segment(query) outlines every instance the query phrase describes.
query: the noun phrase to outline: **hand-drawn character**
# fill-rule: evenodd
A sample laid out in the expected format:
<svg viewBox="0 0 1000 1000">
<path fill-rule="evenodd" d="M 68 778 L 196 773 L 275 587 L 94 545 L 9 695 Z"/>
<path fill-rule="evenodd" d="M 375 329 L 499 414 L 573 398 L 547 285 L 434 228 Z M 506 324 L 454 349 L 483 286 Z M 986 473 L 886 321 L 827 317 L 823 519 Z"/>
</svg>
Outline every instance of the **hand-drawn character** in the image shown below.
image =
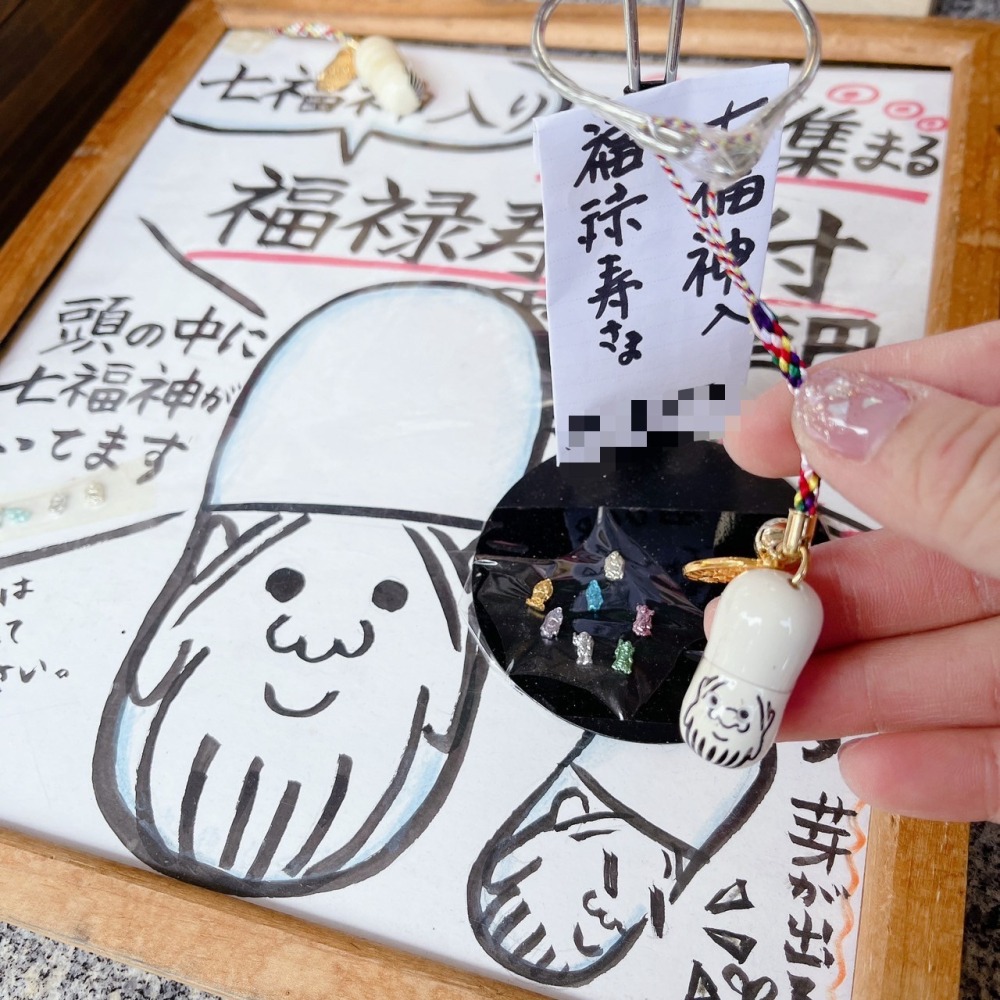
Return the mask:
<svg viewBox="0 0 1000 1000">
<path fill-rule="evenodd" d="M 533 459 L 541 438 L 541 387 L 534 326 L 525 313 L 491 291 L 442 283 L 386 285 L 344 295 L 302 320 L 270 351 L 241 395 L 218 448 L 188 544 L 133 640 L 105 707 L 93 763 L 94 792 L 108 822 L 131 853 L 160 871 L 221 890 L 244 895 L 285 896 L 343 887 L 384 868 L 421 833 L 442 805 L 460 765 L 476 710 L 484 661 L 465 624 L 465 582 L 473 541 L 496 500 Z"/>
<path fill-rule="evenodd" d="M 216 133 L 338 136 L 339 158 L 344 165 L 352 163 L 372 139 L 389 145 L 377 155 L 393 157 L 393 146 L 447 150 L 451 155 L 509 149 L 531 143 L 534 119 L 568 108 L 568 102 L 548 86 L 531 61 L 502 55 L 483 56 L 487 69 L 469 80 L 462 52 L 434 47 L 421 50 L 410 47 L 403 57 L 432 95 L 413 113 L 400 118 L 380 106 L 358 79 L 337 93 L 317 91 L 310 73 L 276 91 L 273 77 L 258 60 L 249 65 L 242 57 L 217 55 L 210 78 L 202 77 L 181 96 L 170 116 L 181 127 Z M 283 47 L 289 74 L 301 60 L 301 42 L 276 39 L 271 44 L 278 53 Z"/>
<path fill-rule="evenodd" d="M 745 823 L 771 787 L 776 771 L 776 751 L 768 752 L 757 769 L 713 774 L 711 783 L 683 745 L 663 746 L 660 764 L 650 772 L 648 756 L 643 756 L 642 780 L 633 783 L 620 799 L 613 791 L 637 746 L 587 734 L 539 787 L 516 810 L 484 847 L 471 871 L 467 887 L 468 912 L 473 933 L 486 952 L 502 966 L 537 983 L 555 986 L 582 986 L 618 964 L 646 930 L 662 938 L 666 932 L 666 906 L 675 902 L 692 880 Z"/>
<path fill-rule="evenodd" d="M 766 736 L 775 719 L 775 711 L 770 701 L 765 700 L 758 685 L 718 675 L 703 676 L 697 688 L 697 697 L 686 705 L 682 721 L 685 742 L 709 762 L 730 767 L 740 767 L 756 758 L 763 748 Z"/>
</svg>

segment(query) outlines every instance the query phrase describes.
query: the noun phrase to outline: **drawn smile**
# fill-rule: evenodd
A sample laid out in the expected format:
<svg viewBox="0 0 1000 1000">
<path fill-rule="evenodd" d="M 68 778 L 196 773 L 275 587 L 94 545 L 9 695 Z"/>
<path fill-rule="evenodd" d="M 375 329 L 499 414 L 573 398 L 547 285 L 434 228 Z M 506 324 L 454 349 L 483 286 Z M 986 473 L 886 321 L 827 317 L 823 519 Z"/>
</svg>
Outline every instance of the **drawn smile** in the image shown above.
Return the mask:
<svg viewBox="0 0 1000 1000">
<path fill-rule="evenodd" d="M 596 957 L 603 954 L 603 948 L 599 945 L 587 945 L 584 940 L 582 928 L 578 922 L 574 927 L 573 938 L 574 945 L 580 953 L 586 957 L 591 958 Z"/>
<path fill-rule="evenodd" d="M 326 693 L 318 702 L 311 706 L 303 709 L 293 709 L 285 707 L 278 702 L 274 687 L 269 683 L 265 683 L 264 700 L 268 708 L 280 715 L 293 718 L 305 718 L 317 715 L 330 706 L 339 695 L 339 691 L 331 691 Z"/>
<path fill-rule="evenodd" d="M 729 730 L 735 729 L 742 734 L 746 733 L 749 729 L 749 723 L 742 719 L 737 715 L 732 723 L 726 722 L 723 714 L 719 713 L 716 709 L 712 708 L 707 713 L 709 719 L 713 721 L 723 728 Z M 731 712 L 735 711 L 730 709 Z"/>
<path fill-rule="evenodd" d="M 286 645 L 280 645 L 276 639 L 276 633 L 291 617 L 287 615 L 280 615 L 267 629 L 266 640 L 269 647 L 274 651 L 280 653 L 294 652 L 303 661 L 311 663 L 321 662 L 335 655 L 351 658 L 361 656 L 370 649 L 374 641 L 374 631 L 371 623 L 362 619 L 360 623 L 363 633 L 363 642 L 355 649 L 349 651 L 340 639 L 335 639 L 331 647 L 320 655 L 309 656 L 305 637 L 300 635 L 295 641 Z"/>
</svg>

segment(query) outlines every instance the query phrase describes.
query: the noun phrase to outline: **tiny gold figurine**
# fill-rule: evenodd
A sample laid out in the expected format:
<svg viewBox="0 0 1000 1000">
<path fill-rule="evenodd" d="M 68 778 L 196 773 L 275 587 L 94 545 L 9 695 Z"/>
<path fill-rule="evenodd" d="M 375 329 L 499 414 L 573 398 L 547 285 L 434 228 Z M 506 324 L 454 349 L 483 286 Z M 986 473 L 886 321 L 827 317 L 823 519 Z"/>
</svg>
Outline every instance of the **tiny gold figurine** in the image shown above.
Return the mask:
<svg viewBox="0 0 1000 1000">
<path fill-rule="evenodd" d="M 550 579 L 546 578 L 535 584 L 530 597 L 526 599 L 525 603 L 529 607 L 540 612 L 544 612 L 546 603 L 553 595 L 553 586 Z"/>
<path fill-rule="evenodd" d="M 317 76 L 316 85 L 318 90 L 329 93 L 345 89 L 357 76 L 355 57 L 356 43 L 350 41 L 339 50 L 335 57 Z"/>
</svg>

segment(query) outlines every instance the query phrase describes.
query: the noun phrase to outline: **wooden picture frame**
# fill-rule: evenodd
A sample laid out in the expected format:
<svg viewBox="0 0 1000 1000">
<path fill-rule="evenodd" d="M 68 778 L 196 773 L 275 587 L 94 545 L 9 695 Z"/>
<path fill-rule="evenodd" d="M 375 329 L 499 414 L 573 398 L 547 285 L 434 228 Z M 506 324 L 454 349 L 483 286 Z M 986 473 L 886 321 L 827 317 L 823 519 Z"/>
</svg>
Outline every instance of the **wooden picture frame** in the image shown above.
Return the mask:
<svg viewBox="0 0 1000 1000">
<path fill-rule="evenodd" d="M 440 1000 L 476 997 L 508 1000 L 533 994 L 273 912 L 265 908 L 7 831 L 0 833 L 0 919 L 225 996 L 283 998 L 404 996 Z M 498 0 L 370 0 L 361 6 L 348 0 L 193 0 L 0 251 L 0 341 L 11 332 L 204 59 L 228 28 L 272 27 L 298 20 L 321 20 L 354 34 L 383 33 L 401 39 L 526 46 L 535 6 Z M 953 74 L 951 122 L 926 333 L 958 328 L 1000 316 L 1000 87 L 1000 25 L 955 21 L 830 16 L 820 18 L 827 62 L 946 68 Z M 871 822 L 854 994 L 860 1000 L 891 995 L 950 1000 L 957 995 L 962 943 L 968 827 L 921 822 L 875 813 Z M 737 56 L 748 59 L 795 58 L 802 54 L 802 38 L 791 16 L 692 10 L 685 19 L 683 54 L 690 56 Z M 616 5 L 561 9 L 548 32 L 551 46 L 607 52 L 621 49 L 621 15 Z M 643 49 L 663 52 L 668 11 L 645 8 L 640 16 Z"/>
</svg>

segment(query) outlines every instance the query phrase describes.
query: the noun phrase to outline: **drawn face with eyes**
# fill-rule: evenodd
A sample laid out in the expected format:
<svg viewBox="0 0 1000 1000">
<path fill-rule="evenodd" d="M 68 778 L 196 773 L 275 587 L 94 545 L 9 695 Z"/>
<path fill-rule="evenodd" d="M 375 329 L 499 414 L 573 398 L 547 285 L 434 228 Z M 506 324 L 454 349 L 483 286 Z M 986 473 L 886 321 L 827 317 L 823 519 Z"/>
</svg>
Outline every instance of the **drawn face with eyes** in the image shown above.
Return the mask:
<svg viewBox="0 0 1000 1000">
<path fill-rule="evenodd" d="M 284 644 L 280 633 L 283 628 L 294 631 L 291 614 L 280 614 L 266 629 L 266 641 L 269 648 L 276 653 L 292 653 L 306 663 L 321 663 L 335 656 L 351 659 L 364 655 L 372 648 L 375 638 L 374 628 L 369 618 L 359 619 L 358 624 L 361 630 L 361 641 L 350 650 L 342 638 L 333 638 L 326 648 L 314 638 L 312 647 L 304 634 Z M 292 602 L 301 596 L 306 587 L 306 578 L 303 572 L 290 566 L 283 566 L 270 573 L 264 583 L 264 588 L 275 601 L 284 604 Z M 396 580 L 387 578 L 374 585 L 371 596 L 371 603 L 376 610 L 393 613 L 403 609 L 409 596 L 407 586 Z M 264 701 L 273 712 L 293 718 L 305 718 L 324 710 L 332 704 L 338 693 L 334 691 L 328 692 L 314 705 L 295 709 L 283 706 L 277 699 L 273 685 L 269 682 L 265 686 Z"/>
<path fill-rule="evenodd" d="M 631 824 L 628 818 L 582 789 L 573 788 L 556 795 L 549 812 L 513 837 L 489 872 L 488 884 L 473 887 L 473 911 L 479 910 L 474 926 L 481 943 L 510 970 L 547 984 L 565 986 L 587 983 L 602 970 L 617 963 L 647 926 L 658 938 L 666 934 L 668 899 L 675 885 L 675 856 Z"/>
<path fill-rule="evenodd" d="M 279 657 L 263 687 L 264 704 L 274 713 L 289 718 L 309 718 L 331 707 L 341 691 L 327 689 L 315 703 L 287 705 L 279 699 L 278 690 L 313 686 L 320 678 L 345 681 L 353 661 L 368 656 L 376 662 L 386 646 L 395 646 L 396 656 L 405 650 L 405 629 L 393 628 L 392 615 L 401 621 L 410 596 L 409 587 L 396 577 L 406 574 L 413 585 L 420 582 L 420 567 L 397 563 L 384 571 L 389 574 L 368 586 L 381 573 L 371 564 L 370 554 L 354 560 L 348 540 L 327 538 L 319 547 L 296 545 L 292 536 L 255 570 L 250 566 L 251 588 L 260 585 L 261 592 L 257 597 L 266 627 L 262 629 L 265 647 Z M 294 531 L 302 531 L 314 542 L 318 534 L 331 535 L 328 524 L 317 530 L 314 518 Z M 373 688 L 378 681 L 366 674 L 366 680 Z M 323 559 L 322 551 L 337 553 L 330 559 Z M 285 563 L 266 572 L 275 561 Z M 246 600 L 255 601 L 252 591 Z M 356 664 L 360 671 L 366 662 Z M 330 664 L 321 670 L 318 664 Z M 422 608 L 425 614 L 434 609 Z"/>
<path fill-rule="evenodd" d="M 685 742 L 707 761 L 729 767 L 738 767 L 757 758 L 763 746 L 765 735 L 774 721 L 775 712 L 769 701 L 762 696 L 760 688 L 742 681 L 717 675 L 707 675 L 699 682 L 696 698 L 685 706 L 682 717 Z"/>
<path fill-rule="evenodd" d="M 200 517 L 183 560 L 150 613 L 123 668 L 116 705 L 121 717 L 115 745 L 128 744 L 128 761 L 117 755 L 115 785 L 152 843 L 144 853 L 168 856 L 158 867 L 215 886 L 276 895 L 313 890 L 315 884 L 364 861 L 379 843 L 419 812 L 451 750 L 467 684 L 461 555 L 450 530 L 386 519 L 317 513 L 248 511 Z M 420 649 L 420 670 L 414 669 L 411 654 Z"/>
</svg>

